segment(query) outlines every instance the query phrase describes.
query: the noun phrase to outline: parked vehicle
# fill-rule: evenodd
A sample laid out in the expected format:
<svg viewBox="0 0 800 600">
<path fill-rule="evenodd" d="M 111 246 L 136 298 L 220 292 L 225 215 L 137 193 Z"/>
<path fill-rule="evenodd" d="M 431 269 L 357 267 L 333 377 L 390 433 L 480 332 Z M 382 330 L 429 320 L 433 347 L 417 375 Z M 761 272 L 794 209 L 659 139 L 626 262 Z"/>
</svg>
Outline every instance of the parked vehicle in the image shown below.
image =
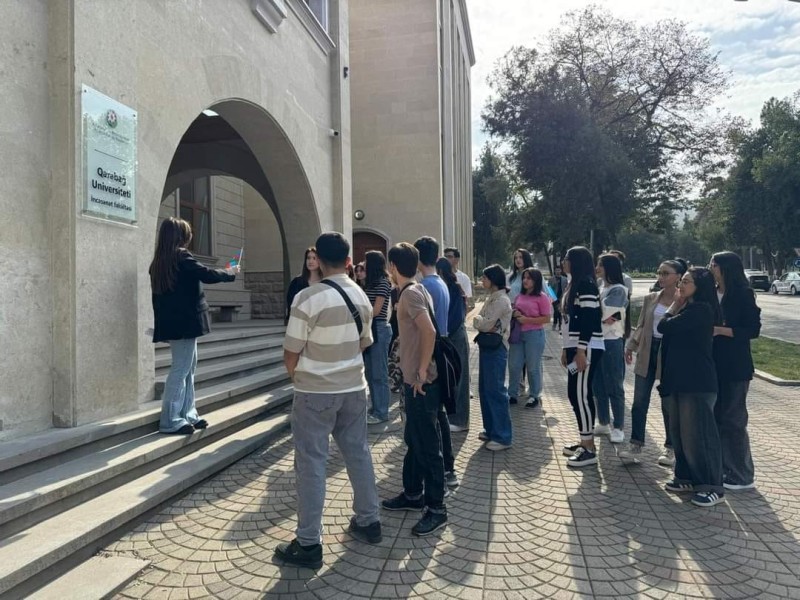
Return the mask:
<svg viewBox="0 0 800 600">
<path fill-rule="evenodd" d="M 769 291 L 771 286 L 768 274 L 763 271 L 745 269 L 744 273 L 752 288 L 755 289 L 759 289 L 763 291 Z"/>
<path fill-rule="evenodd" d="M 773 294 L 777 294 L 781 292 L 787 292 L 793 295 L 797 295 L 800 291 L 800 273 L 796 272 L 787 272 L 778 279 L 772 282 L 770 290 Z"/>
</svg>

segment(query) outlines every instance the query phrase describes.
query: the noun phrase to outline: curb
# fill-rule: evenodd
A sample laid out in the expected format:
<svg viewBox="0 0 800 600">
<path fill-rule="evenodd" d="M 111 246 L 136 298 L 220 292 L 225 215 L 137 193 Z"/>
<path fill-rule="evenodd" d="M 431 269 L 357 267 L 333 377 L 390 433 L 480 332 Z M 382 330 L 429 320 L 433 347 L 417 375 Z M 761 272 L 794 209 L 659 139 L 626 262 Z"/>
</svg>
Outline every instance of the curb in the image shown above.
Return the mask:
<svg viewBox="0 0 800 600">
<path fill-rule="evenodd" d="M 787 380 L 776 377 L 766 372 L 756 369 L 753 374 L 757 378 L 777 386 L 788 387 L 800 387 L 800 380 Z"/>
</svg>

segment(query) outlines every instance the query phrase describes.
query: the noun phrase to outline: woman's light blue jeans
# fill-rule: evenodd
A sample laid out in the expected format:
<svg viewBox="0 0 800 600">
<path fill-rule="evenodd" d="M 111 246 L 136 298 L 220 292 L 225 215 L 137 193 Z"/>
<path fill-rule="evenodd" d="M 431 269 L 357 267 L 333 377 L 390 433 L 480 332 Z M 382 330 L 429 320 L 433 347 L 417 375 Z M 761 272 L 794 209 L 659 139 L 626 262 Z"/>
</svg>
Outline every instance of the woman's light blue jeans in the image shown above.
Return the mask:
<svg viewBox="0 0 800 600">
<path fill-rule="evenodd" d="M 364 354 L 365 373 L 369 389 L 372 406 L 372 415 L 381 420 L 389 420 L 389 407 L 391 395 L 389 383 L 388 368 L 388 360 L 389 348 L 392 335 L 391 327 L 386 320 L 376 321 L 376 337 L 370 347 Z"/>
<path fill-rule="evenodd" d="M 542 358 L 545 347 L 546 337 L 544 329 L 536 329 L 521 332 L 521 343 L 510 344 L 509 355 L 509 392 L 512 394 L 519 389 L 522 376 L 523 365 L 527 366 L 527 374 L 529 386 L 529 397 L 540 398 L 542 394 Z"/>
<path fill-rule="evenodd" d="M 197 342 L 196 338 L 169 341 L 172 359 L 171 367 L 166 380 L 162 400 L 162 406 L 159 430 L 164 433 L 173 433 L 188 424 L 193 424 L 200 420 L 195 406 L 194 377 L 197 364 Z"/>
</svg>

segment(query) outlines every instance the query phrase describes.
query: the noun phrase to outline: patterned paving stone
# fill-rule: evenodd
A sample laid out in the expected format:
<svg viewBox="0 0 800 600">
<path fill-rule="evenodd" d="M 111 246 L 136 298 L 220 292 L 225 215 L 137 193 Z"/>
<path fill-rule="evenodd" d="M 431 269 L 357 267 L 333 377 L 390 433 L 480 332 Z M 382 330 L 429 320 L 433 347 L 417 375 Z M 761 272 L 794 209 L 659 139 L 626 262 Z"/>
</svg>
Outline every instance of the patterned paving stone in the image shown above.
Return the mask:
<svg viewBox="0 0 800 600">
<path fill-rule="evenodd" d="M 637 465 L 624 465 L 607 439 L 598 439 L 600 466 L 577 471 L 567 469 L 560 447 L 576 441 L 575 421 L 565 394 L 566 377 L 558 364 L 559 338 L 548 332 L 542 407 L 511 406 L 515 447 L 502 453 L 487 452 L 479 441 L 480 411 L 477 398 L 473 401 L 470 431 L 452 435 L 461 485 L 448 500 L 450 523 L 440 536 L 418 539 L 409 534 L 418 514 L 383 513 L 384 540 L 375 547 L 359 543 L 345 533 L 351 513 L 352 494 L 339 450 L 331 443 L 324 524 L 325 564 L 318 572 L 284 566 L 272 558 L 275 544 L 293 539 L 296 522 L 292 440 L 289 434 L 235 464 L 203 484 L 107 548 L 112 553 L 149 558 L 153 565 L 116 596 L 121 599 L 265 598 L 311 600 L 377 598 L 508 600 L 546 598 L 800 598 L 800 470 L 786 467 L 787 441 L 800 426 L 800 411 L 786 411 L 786 406 L 800 401 L 800 393 L 754 381 L 749 398 L 751 434 L 759 488 L 726 495 L 726 502 L 707 511 L 692 506 L 686 498 L 662 491 L 671 471 L 656 464 L 664 429 L 654 396 L 643 460 Z M 400 492 L 403 453 L 402 423 L 397 413 L 385 431 L 370 435 L 380 496 L 385 498 Z M 472 349 L 473 388 L 477 388 L 477 348 Z M 625 384 L 629 411 L 633 384 L 631 372 Z"/>
</svg>

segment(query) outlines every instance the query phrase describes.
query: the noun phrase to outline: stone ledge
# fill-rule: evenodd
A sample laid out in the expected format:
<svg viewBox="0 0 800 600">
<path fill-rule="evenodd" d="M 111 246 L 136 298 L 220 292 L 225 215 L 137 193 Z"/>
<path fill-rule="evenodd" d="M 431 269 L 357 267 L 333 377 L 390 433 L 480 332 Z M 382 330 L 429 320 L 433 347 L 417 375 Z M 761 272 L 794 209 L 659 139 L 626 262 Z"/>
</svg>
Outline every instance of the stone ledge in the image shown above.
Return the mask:
<svg viewBox="0 0 800 600">
<path fill-rule="evenodd" d="M 768 373 L 760 370 L 756 369 L 754 373 L 755 377 L 762 380 L 774 385 L 788 387 L 800 387 L 800 380 L 787 380 L 779 378 Z"/>
</svg>

